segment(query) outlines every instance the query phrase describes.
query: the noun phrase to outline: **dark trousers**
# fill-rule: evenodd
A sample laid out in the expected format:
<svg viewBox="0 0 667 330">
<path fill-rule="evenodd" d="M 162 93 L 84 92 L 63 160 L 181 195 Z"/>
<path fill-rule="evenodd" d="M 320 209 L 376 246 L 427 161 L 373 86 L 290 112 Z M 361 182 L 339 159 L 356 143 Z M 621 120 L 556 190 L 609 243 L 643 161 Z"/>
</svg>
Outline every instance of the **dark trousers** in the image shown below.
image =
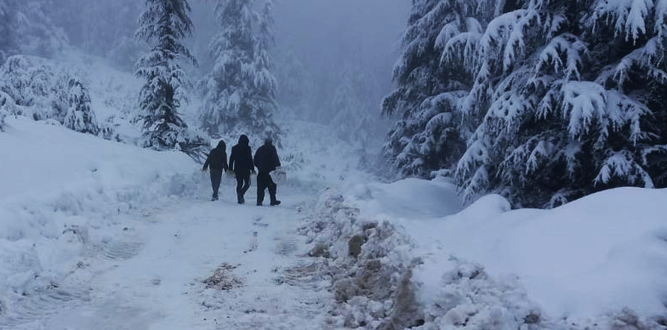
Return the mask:
<svg viewBox="0 0 667 330">
<path fill-rule="evenodd" d="M 247 190 L 249 189 L 251 183 L 250 182 L 250 173 L 235 173 L 235 175 L 237 182 L 236 190 L 238 198 L 242 198 Z"/>
<path fill-rule="evenodd" d="M 213 198 L 217 199 L 218 197 L 219 186 L 220 186 L 222 175 L 222 169 L 218 170 L 219 169 L 212 169 L 211 167 L 210 171 L 210 175 L 213 192 Z"/>
<path fill-rule="evenodd" d="M 259 171 L 257 177 L 257 203 L 260 204 L 263 202 L 265 194 L 265 189 L 268 188 L 271 202 L 276 202 L 276 195 L 277 185 L 273 181 L 271 177 L 268 172 L 263 172 Z"/>
</svg>

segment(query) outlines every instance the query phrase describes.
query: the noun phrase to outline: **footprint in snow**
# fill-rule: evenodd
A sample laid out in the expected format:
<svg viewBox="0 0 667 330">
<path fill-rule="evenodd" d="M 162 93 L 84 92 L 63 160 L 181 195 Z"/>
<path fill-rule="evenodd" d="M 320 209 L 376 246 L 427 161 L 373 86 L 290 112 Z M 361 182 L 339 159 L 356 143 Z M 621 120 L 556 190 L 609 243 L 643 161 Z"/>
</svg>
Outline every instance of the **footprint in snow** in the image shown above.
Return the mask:
<svg viewBox="0 0 667 330">
<path fill-rule="evenodd" d="M 254 231 L 250 240 L 250 248 L 246 250 L 242 252 L 244 253 L 248 253 L 257 250 L 258 244 L 258 232 L 256 231 Z"/>
</svg>

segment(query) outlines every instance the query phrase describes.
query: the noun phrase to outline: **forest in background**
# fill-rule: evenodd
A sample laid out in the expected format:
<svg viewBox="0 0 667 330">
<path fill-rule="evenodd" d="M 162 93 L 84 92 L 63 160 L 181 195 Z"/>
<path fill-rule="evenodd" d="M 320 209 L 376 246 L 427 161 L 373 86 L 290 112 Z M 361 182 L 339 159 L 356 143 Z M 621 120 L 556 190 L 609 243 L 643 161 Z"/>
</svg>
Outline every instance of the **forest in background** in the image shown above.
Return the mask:
<svg viewBox="0 0 667 330">
<path fill-rule="evenodd" d="M 664 102 L 667 79 L 665 59 L 667 0 L 454 0 L 414 0 L 411 5 L 397 0 L 395 6 L 381 2 L 262 1 L 236 0 L 214 1 L 150 0 L 145 2 L 126 0 L 111 1 L 92 5 L 82 0 L 42 1 L 5 0 L 0 5 L 0 59 L 3 63 L 0 124 L 4 115 L 20 113 L 38 119 L 53 119 L 74 130 L 113 137 L 109 127 L 96 123 L 85 85 L 72 73 L 53 71 L 53 64 L 39 64 L 37 59 L 10 56 L 20 54 L 52 58 L 70 46 L 104 58 L 123 70 L 135 70 L 145 81 L 136 122 L 143 122 L 146 147 L 193 149 L 205 144 L 206 138 L 248 130 L 259 135 L 280 136 L 280 129 L 273 120 L 274 115 L 312 120 L 330 124 L 362 151 L 370 153 L 384 139 L 382 150 L 390 166 L 372 165 L 390 177 L 447 177 L 454 181 L 468 203 L 488 193 L 498 193 L 508 198 L 515 207 L 555 207 L 597 191 L 620 186 L 659 188 L 667 186 L 667 115 Z M 150 6 L 182 8 L 181 23 L 177 39 L 153 33 Z M 175 56 L 155 57 L 171 45 L 179 45 Z M 202 102 L 198 107 L 179 107 L 188 98 Z M 199 118 L 187 124 L 179 117 L 179 111 L 189 118 Z M 168 95 L 167 102 L 155 102 L 155 95 Z M 192 66 L 178 61 L 178 57 L 190 58 Z M 390 125 L 389 136 L 382 137 Z M 393 86 L 390 79 L 393 62 Z"/>
</svg>

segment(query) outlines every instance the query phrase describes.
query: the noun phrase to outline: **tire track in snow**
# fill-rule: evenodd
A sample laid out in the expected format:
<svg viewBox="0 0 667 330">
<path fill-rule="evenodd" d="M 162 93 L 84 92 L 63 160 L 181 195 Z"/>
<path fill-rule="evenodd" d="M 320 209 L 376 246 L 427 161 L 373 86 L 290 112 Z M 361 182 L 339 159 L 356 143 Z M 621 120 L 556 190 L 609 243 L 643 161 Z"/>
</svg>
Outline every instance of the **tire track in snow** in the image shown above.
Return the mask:
<svg viewBox="0 0 667 330">
<path fill-rule="evenodd" d="M 312 329 L 321 327 L 322 321 L 327 314 L 327 307 L 331 300 L 331 296 L 327 289 L 329 281 L 313 280 L 319 276 L 307 271 L 300 274 L 296 271 L 289 273 L 288 269 L 292 269 L 294 264 L 308 263 L 304 252 L 299 255 L 299 250 L 305 248 L 295 230 L 300 220 L 296 208 L 291 208 L 288 203 L 279 207 L 250 208 L 248 214 L 238 221 L 239 226 L 227 234 L 232 235 L 242 235 L 253 249 L 245 250 L 240 255 L 232 251 L 223 254 L 226 262 L 239 265 L 234 271 L 234 275 L 243 278 L 244 285 L 227 291 L 206 289 L 198 285 L 191 302 L 198 304 L 200 319 L 206 320 L 217 329 L 236 329 L 240 330 L 261 329 Z M 286 276 L 291 278 L 285 281 Z"/>
<path fill-rule="evenodd" d="M 97 276 L 115 267 L 117 263 L 137 256 L 143 246 L 143 238 L 132 230 L 126 227 L 121 230 L 112 238 L 105 238 L 100 242 L 91 242 L 88 232 L 88 227 L 69 226 L 63 231 L 63 235 L 72 235 L 81 246 L 80 251 L 80 260 L 69 272 L 59 275 L 46 271 L 41 274 L 36 274 L 26 283 L 26 288 L 21 291 L 10 292 L 0 297 L 0 329 L 44 329 L 43 323 L 65 311 L 91 304 L 95 293 L 93 288 Z"/>
<path fill-rule="evenodd" d="M 16 293 L 14 297 L 9 297 L 9 303 L 5 304 L 5 310 L 0 317 L 0 329 L 13 329 L 19 326 L 37 322 L 56 314 L 67 308 L 72 308 L 78 305 L 84 304 L 91 300 L 91 288 L 89 285 L 90 277 L 74 272 L 62 281 L 64 282 L 60 284 L 52 282 L 42 287 L 33 290 L 20 293 Z"/>
</svg>

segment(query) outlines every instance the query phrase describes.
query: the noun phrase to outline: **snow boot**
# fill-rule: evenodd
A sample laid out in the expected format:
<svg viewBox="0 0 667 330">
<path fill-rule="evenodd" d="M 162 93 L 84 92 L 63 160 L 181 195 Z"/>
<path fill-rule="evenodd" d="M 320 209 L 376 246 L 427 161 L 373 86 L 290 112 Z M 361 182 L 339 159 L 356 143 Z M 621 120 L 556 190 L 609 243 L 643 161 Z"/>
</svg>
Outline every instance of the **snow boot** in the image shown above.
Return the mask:
<svg viewBox="0 0 667 330">
<path fill-rule="evenodd" d="M 274 200 L 270 202 L 271 207 L 272 206 L 276 206 L 281 204 L 281 201 L 277 200 Z"/>
</svg>

